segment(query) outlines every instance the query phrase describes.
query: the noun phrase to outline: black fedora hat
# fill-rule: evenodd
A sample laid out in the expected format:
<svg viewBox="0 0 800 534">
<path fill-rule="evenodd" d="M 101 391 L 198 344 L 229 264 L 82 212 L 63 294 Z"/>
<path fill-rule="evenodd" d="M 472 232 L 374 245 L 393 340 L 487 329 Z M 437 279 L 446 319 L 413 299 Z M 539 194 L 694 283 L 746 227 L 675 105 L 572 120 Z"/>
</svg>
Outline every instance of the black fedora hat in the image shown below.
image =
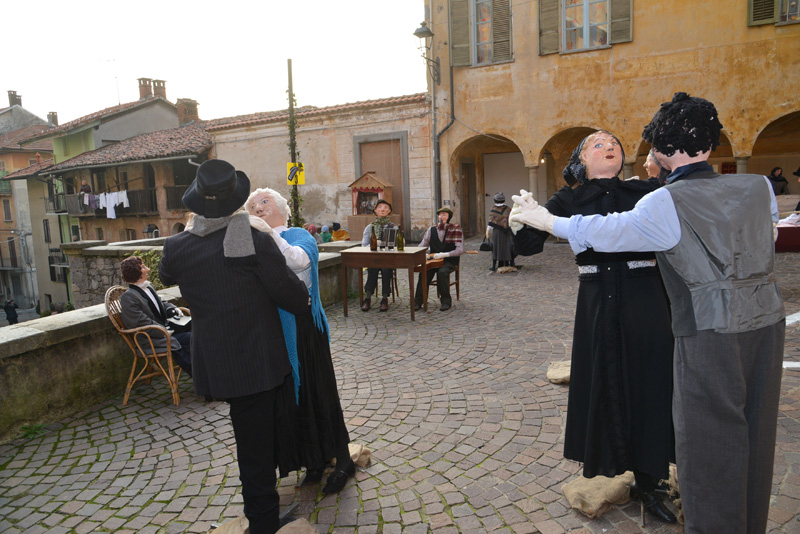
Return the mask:
<svg viewBox="0 0 800 534">
<path fill-rule="evenodd" d="M 215 159 L 204 162 L 198 169 L 195 179 L 184 194 L 182 199 L 185 206 L 194 213 L 209 218 L 217 218 L 231 215 L 244 204 L 248 197 L 250 189 L 250 181 L 244 172 L 238 171 L 229 163 L 223 160 Z"/>
</svg>

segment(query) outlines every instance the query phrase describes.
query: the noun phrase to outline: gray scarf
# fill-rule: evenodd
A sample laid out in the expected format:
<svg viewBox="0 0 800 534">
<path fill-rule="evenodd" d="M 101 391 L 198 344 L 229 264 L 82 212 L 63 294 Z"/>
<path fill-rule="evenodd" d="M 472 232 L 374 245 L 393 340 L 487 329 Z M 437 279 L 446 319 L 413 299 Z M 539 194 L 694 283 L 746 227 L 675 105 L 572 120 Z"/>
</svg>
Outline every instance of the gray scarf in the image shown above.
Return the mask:
<svg viewBox="0 0 800 534">
<path fill-rule="evenodd" d="M 218 218 L 206 218 L 197 214 L 193 219 L 192 226 L 186 230 L 195 236 L 203 237 L 226 228 L 223 244 L 224 255 L 226 264 L 240 264 L 253 265 L 257 264 L 249 216 L 246 212 L 237 212 L 232 215 Z"/>
</svg>

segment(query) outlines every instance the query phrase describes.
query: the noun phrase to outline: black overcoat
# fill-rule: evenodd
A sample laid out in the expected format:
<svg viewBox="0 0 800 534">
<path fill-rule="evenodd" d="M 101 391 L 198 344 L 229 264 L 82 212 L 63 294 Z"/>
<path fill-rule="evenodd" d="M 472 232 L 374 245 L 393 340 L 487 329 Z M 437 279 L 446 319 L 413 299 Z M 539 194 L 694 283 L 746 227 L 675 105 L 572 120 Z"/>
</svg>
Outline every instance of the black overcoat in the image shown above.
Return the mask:
<svg viewBox="0 0 800 534">
<path fill-rule="evenodd" d="M 272 389 L 280 385 L 291 371 L 277 307 L 296 314 L 307 310 L 308 290 L 287 266 L 284 257 L 270 235 L 251 229 L 257 261 L 226 261 L 223 252 L 223 241 L 226 232 L 225 228 L 202 237 L 186 231 L 170 237 L 165 242 L 159 271 L 161 280 L 167 285 L 178 284 L 192 315 L 192 372 L 196 393 L 222 399 L 244 396 Z"/>
<path fill-rule="evenodd" d="M 598 253 L 590 248 L 575 257 L 579 266 L 597 266 L 597 272 L 581 274 L 576 308 L 565 442 L 565 457 L 584 463 L 584 476 L 614 476 L 633 469 L 661 478 L 667 478 L 669 461 L 674 461 L 674 443 L 671 415 L 673 340 L 667 299 L 657 267 L 629 268 L 628 261 L 654 260 L 654 253 Z M 614 178 L 592 180 L 574 189 L 563 187 L 545 205 L 556 216 L 586 215 L 628 211 L 645 195 L 660 186 L 657 181 L 623 181 Z M 525 227 L 522 241 L 529 247 L 539 247 L 548 234 Z"/>
</svg>

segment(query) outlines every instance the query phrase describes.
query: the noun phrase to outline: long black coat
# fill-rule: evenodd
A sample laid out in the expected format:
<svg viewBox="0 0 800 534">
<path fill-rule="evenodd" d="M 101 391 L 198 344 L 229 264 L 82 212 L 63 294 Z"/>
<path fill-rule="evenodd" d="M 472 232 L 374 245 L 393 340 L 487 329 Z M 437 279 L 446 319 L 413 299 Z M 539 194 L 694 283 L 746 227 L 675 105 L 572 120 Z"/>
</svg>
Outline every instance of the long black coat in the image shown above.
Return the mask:
<svg viewBox="0 0 800 534">
<path fill-rule="evenodd" d="M 590 249 L 576 256 L 577 265 L 597 265 L 596 274 L 581 274 L 575 318 L 570 384 L 565 441 L 565 458 L 584 462 L 584 476 L 614 476 L 633 469 L 661 478 L 667 478 L 669 461 L 674 461 L 674 446 L 671 415 L 673 339 L 671 332 L 668 302 L 657 267 L 628 268 L 628 262 L 655 258 L 653 253 L 599 253 Z M 556 216 L 604 214 L 631 210 L 640 198 L 660 186 L 656 181 L 624 181 L 615 178 L 593 180 L 574 189 L 563 187 L 545 205 Z M 528 249 L 539 247 L 548 234 L 525 227 L 521 240 Z"/>
<path fill-rule="evenodd" d="M 286 265 L 285 259 L 270 235 L 252 230 L 257 261 L 255 265 L 226 263 L 223 253 L 224 229 L 201 237 L 185 231 L 166 239 L 159 271 L 161 280 L 166 284 L 178 284 L 192 314 L 192 372 L 196 393 L 222 399 L 248 395 L 270 390 L 283 383 L 286 376 L 291 371 L 277 308 L 282 308 L 294 314 L 307 310 L 308 290 Z"/>
</svg>

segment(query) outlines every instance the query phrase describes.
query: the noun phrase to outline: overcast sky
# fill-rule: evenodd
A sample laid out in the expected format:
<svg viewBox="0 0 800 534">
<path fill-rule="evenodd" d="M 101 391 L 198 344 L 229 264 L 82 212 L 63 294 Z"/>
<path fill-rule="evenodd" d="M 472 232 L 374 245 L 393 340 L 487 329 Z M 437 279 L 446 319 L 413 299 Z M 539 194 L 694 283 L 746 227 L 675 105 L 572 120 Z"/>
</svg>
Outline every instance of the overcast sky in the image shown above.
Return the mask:
<svg viewBox="0 0 800 534">
<path fill-rule="evenodd" d="M 413 33 L 425 16 L 423 0 L 351 0 L 227 1 L 216 2 L 173 0 L 150 2 L 78 0 L 74 2 L 27 0 L 7 3 L 3 10 L 3 59 L 0 71 L 0 108 L 8 105 L 6 90 L 15 90 L 22 98 L 23 107 L 45 119 L 49 111 L 57 111 L 61 124 L 110 106 L 139 99 L 137 78 L 165 79 L 167 98 L 174 103 L 179 97 L 197 100 L 201 120 L 287 108 L 287 59 L 292 58 L 294 90 L 298 105 L 326 106 L 426 91 L 425 66 Z"/>
</svg>

